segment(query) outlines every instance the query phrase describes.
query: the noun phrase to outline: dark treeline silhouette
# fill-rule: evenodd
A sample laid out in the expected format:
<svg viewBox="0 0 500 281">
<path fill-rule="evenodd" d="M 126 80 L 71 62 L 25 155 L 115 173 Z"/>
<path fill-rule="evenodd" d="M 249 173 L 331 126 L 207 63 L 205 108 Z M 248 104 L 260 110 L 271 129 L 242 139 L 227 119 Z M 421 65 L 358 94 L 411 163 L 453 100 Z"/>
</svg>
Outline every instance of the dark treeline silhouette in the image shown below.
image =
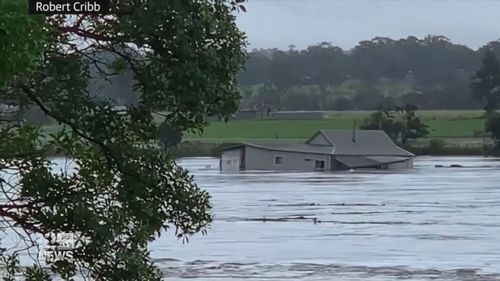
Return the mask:
<svg viewBox="0 0 500 281">
<path fill-rule="evenodd" d="M 466 46 L 454 44 L 445 36 L 428 36 L 423 39 L 413 37 L 397 40 L 379 37 L 361 42 L 354 48 L 347 51 L 328 43 L 320 43 L 299 51 L 292 44 L 288 50 L 268 49 L 251 50 L 245 69 L 240 72 L 239 77 L 243 98 L 242 107 L 265 107 L 284 110 L 354 110 L 373 109 L 379 106 L 393 107 L 397 105 L 412 104 L 421 109 L 482 109 L 484 104 L 474 99 L 469 89 L 470 80 L 481 63 L 481 58 L 488 49 L 500 56 L 500 41 L 491 42 L 475 51 Z"/>
</svg>

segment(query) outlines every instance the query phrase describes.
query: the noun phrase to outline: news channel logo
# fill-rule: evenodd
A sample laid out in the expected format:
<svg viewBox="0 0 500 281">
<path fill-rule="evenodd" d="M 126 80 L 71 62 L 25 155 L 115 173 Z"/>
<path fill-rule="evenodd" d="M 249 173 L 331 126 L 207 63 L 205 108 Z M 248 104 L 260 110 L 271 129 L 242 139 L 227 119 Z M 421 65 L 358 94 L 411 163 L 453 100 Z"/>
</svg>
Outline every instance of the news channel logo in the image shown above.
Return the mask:
<svg viewBox="0 0 500 281">
<path fill-rule="evenodd" d="M 75 235 L 71 233 L 51 233 L 46 235 L 45 235 L 40 244 L 39 242 L 40 247 L 39 258 L 43 259 L 47 263 L 54 263 L 58 261 L 74 261 L 74 252 L 76 245 L 77 239 Z"/>
</svg>

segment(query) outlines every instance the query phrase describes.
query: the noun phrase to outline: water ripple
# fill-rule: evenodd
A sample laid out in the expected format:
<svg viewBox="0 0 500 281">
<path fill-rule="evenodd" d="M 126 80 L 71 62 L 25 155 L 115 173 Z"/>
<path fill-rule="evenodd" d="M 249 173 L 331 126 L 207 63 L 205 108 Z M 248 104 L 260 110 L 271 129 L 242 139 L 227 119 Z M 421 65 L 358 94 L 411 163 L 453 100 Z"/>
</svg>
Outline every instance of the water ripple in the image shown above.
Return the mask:
<svg viewBox="0 0 500 281">
<path fill-rule="evenodd" d="M 351 266 L 339 264 L 292 263 L 290 264 L 267 264 L 245 263 L 225 263 L 201 262 L 194 264 L 187 264 L 183 266 L 174 266 L 160 265 L 161 270 L 166 280 L 179 279 L 191 279 L 216 280 L 224 279 L 239 280 L 399 280 L 403 279 L 419 280 L 488 281 L 500 280 L 500 275 L 481 272 L 481 270 L 476 268 L 463 268 L 446 270 L 442 270 L 431 268 L 414 268 L 402 266 L 381 266 L 377 267 L 363 266 Z"/>
<path fill-rule="evenodd" d="M 500 158 L 464 157 L 418 157 L 411 171 L 324 173 L 284 173 L 262 172 L 222 173 L 215 169 L 218 159 L 202 158 L 181 159 L 180 163 L 192 172 L 197 183 L 211 193 L 215 219 L 207 236 L 194 236 L 187 245 L 164 236 L 150 246 L 153 257 L 162 258 L 173 256 L 183 261 L 158 262 L 169 280 L 189 278 L 197 280 L 295 280 L 306 281 L 337 280 L 500 280 L 500 244 L 497 239 L 500 228 L 500 174 L 495 166 Z M 434 165 L 448 166 L 458 164 L 468 168 L 442 169 Z"/>
</svg>

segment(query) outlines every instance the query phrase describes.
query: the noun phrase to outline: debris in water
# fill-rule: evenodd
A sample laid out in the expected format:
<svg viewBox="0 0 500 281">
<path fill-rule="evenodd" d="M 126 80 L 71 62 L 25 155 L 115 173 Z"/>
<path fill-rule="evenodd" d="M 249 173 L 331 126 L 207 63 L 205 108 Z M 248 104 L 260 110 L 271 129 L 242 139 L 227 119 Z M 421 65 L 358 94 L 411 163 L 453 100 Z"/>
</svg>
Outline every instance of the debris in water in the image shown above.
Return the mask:
<svg viewBox="0 0 500 281">
<path fill-rule="evenodd" d="M 448 167 L 450 168 L 462 168 L 465 167 L 459 164 L 452 164 Z M 440 168 L 444 168 L 445 166 L 440 164 L 436 165 L 433 167 Z M 447 167 L 449 166 L 446 166 Z"/>
</svg>

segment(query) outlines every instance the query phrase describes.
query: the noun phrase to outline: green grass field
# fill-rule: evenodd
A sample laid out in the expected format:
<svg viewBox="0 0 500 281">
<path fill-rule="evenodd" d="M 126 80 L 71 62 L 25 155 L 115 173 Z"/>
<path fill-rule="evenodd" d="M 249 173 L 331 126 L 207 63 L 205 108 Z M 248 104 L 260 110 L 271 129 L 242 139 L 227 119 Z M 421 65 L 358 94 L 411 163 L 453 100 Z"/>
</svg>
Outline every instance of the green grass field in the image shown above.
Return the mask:
<svg viewBox="0 0 500 281">
<path fill-rule="evenodd" d="M 198 136 L 190 134 L 185 137 L 188 139 L 198 139 L 214 142 L 225 141 L 234 141 L 262 139 L 290 139 L 290 141 L 302 140 L 311 136 L 320 129 L 352 129 L 354 121 L 359 125 L 361 121 L 371 113 L 368 111 L 346 111 L 340 112 L 328 112 L 328 118 L 323 120 L 270 120 L 266 119 L 250 120 L 237 120 L 226 122 L 215 122 L 206 127 L 202 136 Z M 457 111 L 435 110 L 433 111 L 420 111 L 419 115 L 422 119 L 429 127 L 430 133 L 427 138 L 479 138 L 484 132 L 484 120 L 482 117 L 483 111 L 478 110 L 464 111 Z"/>
<path fill-rule="evenodd" d="M 369 111 L 337 111 L 333 112 L 327 112 L 327 119 L 319 120 L 271 120 L 267 119 L 245 120 L 234 120 L 226 123 L 222 122 L 215 122 L 206 127 L 202 136 L 191 134 L 186 134 L 183 140 L 195 140 L 213 143 L 236 142 L 267 141 L 274 141 L 278 138 L 280 142 L 301 142 L 310 137 L 316 132 L 321 129 L 351 129 L 355 120 L 358 126 L 363 119 L 367 117 L 371 112 Z M 452 110 L 426 110 L 417 112 L 427 126 L 428 124 L 430 133 L 426 138 L 446 138 L 449 142 L 459 139 L 461 143 L 468 139 L 480 139 L 484 133 L 484 126 L 483 111 L 479 110 L 468 110 L 464 111 Z M 58 125 L 44 126 L 44 131 L 48 133 L 54 133 L 61 128 Z"/>
</svg>

